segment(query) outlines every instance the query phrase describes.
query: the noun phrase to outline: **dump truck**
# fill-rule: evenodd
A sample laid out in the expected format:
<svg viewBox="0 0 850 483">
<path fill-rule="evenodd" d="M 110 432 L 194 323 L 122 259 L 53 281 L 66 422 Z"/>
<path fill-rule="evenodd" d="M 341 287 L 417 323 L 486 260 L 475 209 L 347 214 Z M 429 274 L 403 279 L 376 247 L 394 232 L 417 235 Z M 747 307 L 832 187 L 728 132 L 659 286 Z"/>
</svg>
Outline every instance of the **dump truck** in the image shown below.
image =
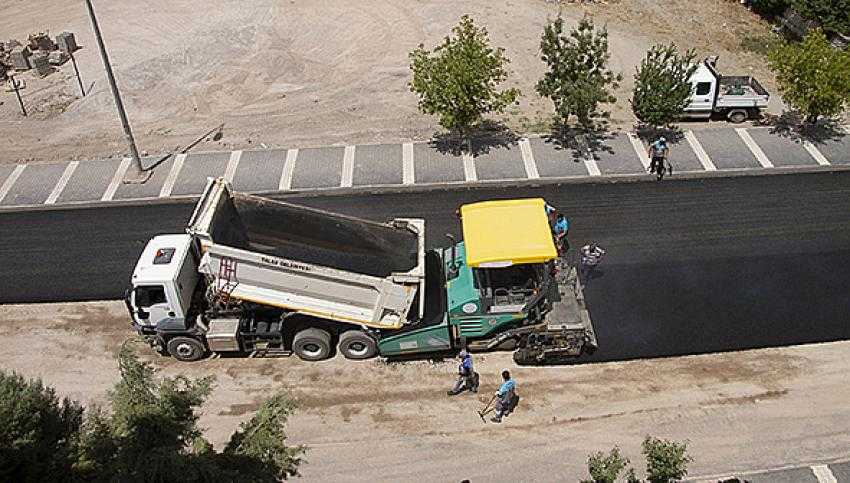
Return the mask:
<svg viewBox="0 0 850 483">
<path fill-rule="evenodd" d="M 718 56 L 711 56 L 703 60 L 696 68 L 690 79 L 693 89 L 689 103 L 684 112 L 686 117 L 693 118 L 709 118 L 716 113 L 735 123 L 741 123 L 748 119 L 754 119 L 759 117 L 761 111 L 768 106 L 769 94 L 759 82 L 753 76 L 733 76 L 721 75 L 717 69 Z"/>
<path fill-rule="evenodd" d="M 512 350 L 518 364 L 550 363 L 592 352 L 598 345 L 575 268 L 568 267 L 556 249 L 543 199 L 484 201 L 460 207 L 463 240 L 457 242 L 448 234 L 450 242 L 445 248 L 426 249 L 424 220 L 413 218 L 398 218 L 379 223 L 233 191 L 224 179 L 209 179 L 183 234 L 158 235 L 149 241 L 136 264 L 125 299 L 134 328 L 158 351 L 182 361 L 196 361 L 208 355 L 240 354 L 256 357 L 294 354 L 306 361 L 319 361 L 337 354 L 356 360 L 376 357 L 428 357 L 465 348 L 471 351 Z"/>
</svg>

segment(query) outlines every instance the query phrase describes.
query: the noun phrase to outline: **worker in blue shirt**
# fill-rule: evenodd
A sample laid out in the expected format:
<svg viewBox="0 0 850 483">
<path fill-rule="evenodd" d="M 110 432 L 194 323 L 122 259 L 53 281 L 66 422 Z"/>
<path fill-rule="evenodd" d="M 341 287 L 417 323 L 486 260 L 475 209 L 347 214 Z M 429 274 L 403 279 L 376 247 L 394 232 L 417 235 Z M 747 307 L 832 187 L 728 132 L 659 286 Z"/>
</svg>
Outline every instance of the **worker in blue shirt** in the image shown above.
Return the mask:
<svg viewBox="0 0 850 483">
<path fill-rule="evenodd" d="M 508 415 L 515 407 L 519 399 L 515 392 L 515 384 L 508 370 L 503 370 L 502 373 L 503 382 L 496 394 L 496 410 L 495 414 L 490 420 L 495 423 L 501 423 L 502 417 Z"/>
<path fill-rule="evenodd" d="M 458 367 L 458 378 L 452 389 L 446 392 L 450 396 L 456 395 L 467 389 L 474 393 L 478 391 L 479 379 L 478 375 L 473 369 L 473 364 L 471 355 L 465 350 L 461 350 L 458 357 L 461 361 Z"/>
<path fill-rule="evenodd" d="M 552 228 L 554 235 L 556 245 L 560 251 L 566 251 L 569 249 L 569 245 L 567 237 L 569 229 L 569 221 L 564 215 L 558 214 L 555 222 Z"/>
</svg>

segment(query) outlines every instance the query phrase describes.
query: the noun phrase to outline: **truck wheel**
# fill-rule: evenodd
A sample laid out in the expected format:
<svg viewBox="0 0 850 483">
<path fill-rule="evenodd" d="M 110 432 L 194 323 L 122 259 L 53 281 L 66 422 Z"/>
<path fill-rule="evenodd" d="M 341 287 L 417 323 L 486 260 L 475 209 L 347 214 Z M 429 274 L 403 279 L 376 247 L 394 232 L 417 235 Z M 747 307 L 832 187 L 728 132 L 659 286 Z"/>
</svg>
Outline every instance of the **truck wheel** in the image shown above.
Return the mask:
<svg viewBox="0 0 850 483">
<path fill-rule="evenodd" d="M 330 334 L 325 330 L 314 328 L 310 328 L 299 331 L 295 336 L 293 340 L 292 347 L 293 352 L 301 359 L 307 361 L 318 361 L 326 359 L 330 357 L 332 351 Z"/>
<path fill-rule="evenodd" d="M 377 354 L 377 345 L 375 339 L 364 332 L 357 330 L 349 330 L 340 335 L 339 340 L 339 350 L 345 358 L 355 360 L 361 360 L 373 357 Z"/>
<path fill-rule="evenodd" d="M 206 352 L 206 349 L 202 343 L 196 339 L 188 337 L 174 337 L 168 341 L 167 346 L 168 353 L 176 359 L 182 361 L 196 361 L 202 358 Z"/>
<path fill-rule="evenodd" d="M 745 110 L 740 109 L 731 110 L 727 115 L 730 122 L 737 124 L 741 123 L 745 121 L 749 118 L 749 113 Z"/>
</svg>

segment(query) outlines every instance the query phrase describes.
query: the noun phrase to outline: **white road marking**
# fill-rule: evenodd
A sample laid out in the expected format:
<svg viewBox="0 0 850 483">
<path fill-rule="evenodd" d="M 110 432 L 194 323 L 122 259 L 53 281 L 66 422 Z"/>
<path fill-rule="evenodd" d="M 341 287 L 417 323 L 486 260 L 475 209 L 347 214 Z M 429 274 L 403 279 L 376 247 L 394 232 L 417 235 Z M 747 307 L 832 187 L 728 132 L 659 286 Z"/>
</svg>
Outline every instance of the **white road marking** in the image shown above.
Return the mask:
<svg viewBox="0 0 850 483">
<path fill-rule="evenodd" d="M 51 193 L 45 201 L 44 204 L 55 204 L 58 198 L 62 193 L 74 172 L 79 165 L 79 161 L 71 161 L 68 165 Z"/>
<path fill-rule="evenodd" d="M 3 200 L 22 173 L 27 166 L 26 164 L 21 164 L 16 166 L 12 172 L 0 188 L 0 202 L 4 201 Z"/>
<path fill-rule="evenodd" d="M 102 196 L 101 201 L 111 201 L 113 198 L 124 176 L 132 161 L 130 158 L 123 158 L 116 171 L 111 182 Z"/>
<path fill-rule="evenodd" d="M 772 163 L 757 144 L 752 138 L 745 128 L 735 128 L 735 131 L 744 142 L 752 153 L 763 167 L 768 168 L 774 167 Z"/>
<path fill-rule="evenodd" d="M 345 146 L 342 168 L 340 187 L 351 187 L 353 184 L 353 176 L 354 162 L 356 150 L 356 146 Z"/>
<path fill-rule="evenodd" d="M 159 197 L 166 197 L 170 196 L 178 178 L 180 172 L 187 156 L 186 153 L 176 155 L 173 163 L 159 194 Z"/>
<path fill-rule="evenodd" d="M 285 162 L 279 185 L 279 190 L 290 190 L 292 182 L 294 167 L 298 154 L 298 149 L 288 149 Z"/>
<path fill-rule="evenodd" d="M 634 150 L 638 156 L 640 161 L 643 166 L 644 170 L 649 169 L 650 163 L 649 157 L 643 144 L 636 134 L 629 132 L 627 135 L 632 145 Z"/>
<path fill-rule="evenodd" d="M 820 483 L 837 483 L 837 479 L 827 465 L 816 465 L 811 467 L 812 471 L 819 482 Z"/>
<path fill-rule="evenodd" d="M 687 141 L 703 167 L 707 171 L 716 171 L 717 169 L 713 162 L 708 155 L 692 131 L 688 130 L 684 134 Z"/>
<path fill-rule="evenodd" d="M 403 185 L 415 184 L 415 171 L 414 162 L 413 143 L 403 143 L 402 147 L 403 161 Z"/>
<path fill-rule="evenodd" d="M 525 168 L 526 174 L 529 179 L 537 179 L 540 177 L 530 144 L 528 138 L 524 138 L 519 141 L 523 161 Z"/>
<path fill-rule="evenodd" d="M 830 165 L 829 161 L 823 155 L 810 141 L 804 140 L 803 142 L 803 146 L 806 150 L 818 164 L 823 166 Z"/>
<path fill-rule="evenodd" d="M 474 159 L 471 153 L 465 152 L 462 155 L 464 169 L 464 173 L 466 182 L 473 182 L 477 181 L 477 174 Z"/>
<path fill-rule="evenodd" d="M 591 157 L 586 157 L 584 161 L 587 170 L 590 176 L 601 176 L 601 172 L 595 159 Z"/>
<path fill-rule="evenodd" d="M 232 183 L 236 173 L 243 151 L 239 150 L 235 150 L 237 151 L 232 151 L 224 174 L 224 179 L 228 182 Z"/>
</svg>

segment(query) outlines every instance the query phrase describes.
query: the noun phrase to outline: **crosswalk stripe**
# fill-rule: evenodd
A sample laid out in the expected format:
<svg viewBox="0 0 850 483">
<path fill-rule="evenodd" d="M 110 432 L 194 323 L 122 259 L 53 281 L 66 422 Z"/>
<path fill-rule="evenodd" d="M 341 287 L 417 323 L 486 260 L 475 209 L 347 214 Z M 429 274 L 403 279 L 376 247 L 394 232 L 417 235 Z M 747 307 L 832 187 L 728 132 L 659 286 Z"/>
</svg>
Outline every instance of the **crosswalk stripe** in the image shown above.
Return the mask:
<svg viewBox="0 0 850 483">
<path fill-rule="evenodd" d="M 22 173 L 27 166 L 26 164 L 18 164 L 0 188 L 0 202 L 4 201 L 3 200 Z"/>
<path fill-rule="evenodd" d="M 830 165 L 830 163 L 824 156 L 817 147 L 808 140 L 803 140 L 803 146 L 806 150 L 818 164 L 823 166 Z"/>
<path fill-rule="evenodd" d="M 627 135 L 639 159 L 645 170 L 649 168 L 650 162 L 648 155 L 641 141 L 635 133 L 628 132 Z"/>
<path fill-rule="evenodd" d="M 235 150 L 237 151 L 232 151 L 224 174 L 224 179 L 228 182 L 232 183 L 236 173 L 243 151 L 239 150 Z"/>
<path fill-rule="evenodd" d="M 474 159 L 471 153 L 465 152 L 462 155 L 464 170 L 465 178 L 466 182 L 472 182 L 477 181 L 477 174 Z"/>
<path fill-rule="evenodd" d="M 279 184 L 279 190 L 290 190 L 294 171 L 294 167 L 298 154 L 298 149 L 288 149 L 284 166 Z"/>
<path fill-rule="evenodd" d="M 354 162 L 356 151 L 356 146 L 345 146 L 342 168 L 340 187 L 351 187 L 353 184 L 353 176 Z"/>
<path fill-rule="evenodd" d="M 745 128 L 735 128 L 736 132 L 759 162 L 763 167 L 768 168 L 774 167 L 771 161 L 767 157 L 758 145 L 752 138 Z"/>
<path fill-rule="evenodd" d="M 132 161 L 130 158 L 123 158 L 118 167 L 111 181 L 103 195 L 100 201 L 111 201 L 115 194 L 124 176 Z"/>
<path fill-rule="evenodd" d="M 595 159 L 587 157 L 584 161 L 586 168 L 590 176 L 601 176 L 601 172 Z"/>
<path fill-rule="evenodd" d="M 519 143 L 527 178 L 532 179 L 537 179 L 540 177 L 530 144 L 530 141 L 526 138 L 522 138 Z"/>
<path fill-rule="evenodd" d="M 55 204 L 74 172 L 79 165 L 79 161 L 71 161 L 68 165 L 51 193 L 45 201 L 44 204 Z"/>
<path fill-rule="evenodd" d="M 402 148 L 403 174 L 403 185 L 415 184 L 415 173 L 414 160 L 413 143 L 403 143 Z"/>
<path fill-rule="evenodd" d="M 713 162 L 708 155 L 692 131 L 688 130 L 684 134 L 687 141 L 703 167 L 707 171 L 716 171 L 717 169 Z"/>
<path fill-rule="evenodd" d="M 174 161 L 159 194 L 159 198 L 170 196 L 178 178 L 183 165 L 188 154 L 183 153 L 175 156 Z"/>
<path fill-rule="evenodd" d="M 837 483 L 837 479 L 827 465 L 816 465 L 811 467 L 811 469 L 817 479 L 819 483 Z"/>
</svg>

